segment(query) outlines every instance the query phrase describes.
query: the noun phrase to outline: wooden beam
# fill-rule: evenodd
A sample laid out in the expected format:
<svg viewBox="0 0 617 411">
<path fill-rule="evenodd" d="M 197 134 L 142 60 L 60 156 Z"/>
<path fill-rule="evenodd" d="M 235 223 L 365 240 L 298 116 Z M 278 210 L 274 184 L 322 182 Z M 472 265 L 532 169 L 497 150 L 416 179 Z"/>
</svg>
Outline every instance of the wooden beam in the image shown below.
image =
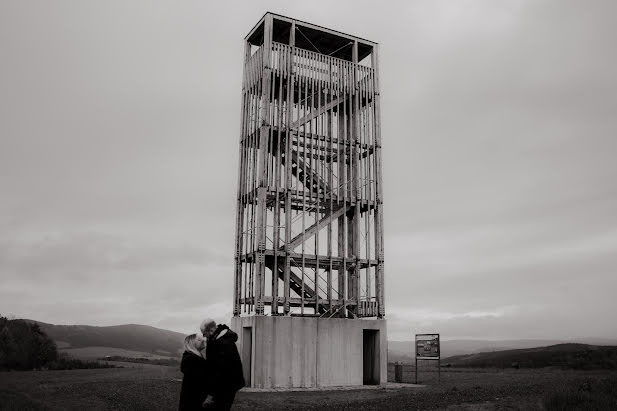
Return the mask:
<svg viewBox="0 0 617 411">
<path fill-rule="evenodd" d="M 294 291 L 299 297 L 304 293 L 305 298 L 309 299 L 314 298 L 315 293 L 312 287 L 305 284 L 302 288 L 302 279 L 296 275 L 293 271 L 290 271 L 290 289 Z M 275 276 L 282 280 L 284 280 L 285 273 L 282 267 L 278 266 L 277 271 L 277 275 Z M 274 266 L 273 262 L 268 260 L 267 267 L 274 272 Z"/>
<path fill-rule="evenodd" d="M 245 41 L 247 41 L 260 26 L 265 20 L 266 14 L 270 14 L 268 13 L 266 13 L 257 23 L 245 37 Z"/>
<path fill-rule="evenodd" d="M 327 111 L 331 109 L 340 105 L 344 101 L 345 97 L 341 97 L 334 100 L 322 107 L 317 110 L 313 111 L 313 110 L 307 115 L 292 123 L 291 128 L 296 130 L 300 126 L 322 115 Z"/>
<path fill-rule="evenodd" d="M 295 307 L 301 307 L 301 299 L 298 297 L 289 297 L 289 302 L 290 306 Z M 331 306 L 337 308 L 343 304 L 343 300 L 333 299 Z M 264 299 L 265 304 L 271 304 L 273 300 L 273 297 L 267 295 Z M 357 301 L 347 301 L 346 305 L 353 306 L 357 305 Z M 326 312 L 330 305 L 329 303 L 324 303 L 325 307 L 319 311 Z M 279 304 L 285 303 L 283 297 L 278 297 Z M 241 299 L 241 303 L 249 303 L 249 299 Z M 309 302 L 312 302 L 311 299 L 308 299 Z"/>
<path fill-rule="evenodd" d="M 310 176 L 308 180 L 306 179 L 305 172 L 308 168 L 306 164 L 296 150 L 292 150 L 291 154 L 292 158 L 292 162 L 296 165 L 295 169 L 292 165 L 292 170 L 295 171 L 296 176 L 304 182 L 309 182 L 306 185 L 311 191 L 320 189 L 324 191 L 325 193 L 329 193 L 330 189 L 327 183 L 323 180 L 314 176 Z"/>
<path fill-rule="evenodd" d="M 302 233 L 293 238 L 286 246 L 288 250 L 292 250 L 296 247 L 301 244 L 308 239 L 331 221 L 330 219 L 338 218 L 346 213 L 351 207 L 340 206 L 337 210 L 332 213 L 327 215 L 314 224 L 308 228 Z"/>
</svg>

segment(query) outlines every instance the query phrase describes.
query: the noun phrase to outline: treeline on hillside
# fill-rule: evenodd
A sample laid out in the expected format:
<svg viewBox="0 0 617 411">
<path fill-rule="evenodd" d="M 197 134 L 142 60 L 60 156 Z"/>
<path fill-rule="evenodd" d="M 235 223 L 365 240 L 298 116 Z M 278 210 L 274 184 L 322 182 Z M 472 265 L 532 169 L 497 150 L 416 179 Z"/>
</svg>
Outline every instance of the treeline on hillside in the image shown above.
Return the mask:
<svg viewBox="0 0 617 411">
<path fill-rule="evenodd" d="M 10 319 L 0 316 L 0 370 L 24 370 L 47 369 L 106 368 L 111 366 L 92 362 L 85 362 L 72 358 L 65 354 L 59 354 L 55 342 L 44 333 L 37 324 L 15 319 Z"/>
<path fill-rule="evenodd" d="M 453 366 L 491 368 L 505 368 L 509 367 L 520 368 L 539 368 L 553 366 L 568 369 L 590 370 L 595 369 L 617 369 L 617 346 L 597 346 L 582 344 L 559 344 L 548 347 L 491 352 L 451 357 L 441 361 L 449 363 Z"/>
</svg>

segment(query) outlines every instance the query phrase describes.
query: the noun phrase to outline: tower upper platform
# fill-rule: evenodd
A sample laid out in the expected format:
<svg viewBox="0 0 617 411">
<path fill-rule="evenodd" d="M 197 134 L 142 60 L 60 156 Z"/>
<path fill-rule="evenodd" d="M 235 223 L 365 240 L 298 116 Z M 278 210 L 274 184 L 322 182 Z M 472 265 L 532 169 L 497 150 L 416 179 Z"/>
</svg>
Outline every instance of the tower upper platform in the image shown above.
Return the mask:
<svg viewBox="0 0 617 411">
<path fill-rule="evenodd" d="M 378 43 L 361 38 L 302 21 L 269 12 L 266 12 L 244 39 L 252 45 L 259 46 L 264 42 L 264 22 L 267 16 L 271 16 L 273 21 L 272 28 L 272 40 L 275 42 L 289 45 L 290 33 L 293 24 L 295 23 L 297 33 L 295 36 L 295 47 L 315 52 L 345 60 L 352 61 L 353 56 L 352 51 L 352 46 L 354 42 L 358 42 L 358 61 L 361 61 L 372 53 L 373 49 Z"/>
</svg>

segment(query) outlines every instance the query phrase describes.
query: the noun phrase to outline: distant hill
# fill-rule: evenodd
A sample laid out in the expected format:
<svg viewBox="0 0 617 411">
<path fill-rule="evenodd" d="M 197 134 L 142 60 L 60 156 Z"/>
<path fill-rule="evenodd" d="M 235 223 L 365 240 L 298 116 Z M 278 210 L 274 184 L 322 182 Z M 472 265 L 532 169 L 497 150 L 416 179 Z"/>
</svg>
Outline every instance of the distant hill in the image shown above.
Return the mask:
<svg viewBox="0 0 617 411">
<path fill-rule="evenodd" d="M 93 358 L 109 355 L 118 355 L 126 357 L 177 357 L 181 353 L 184 334 L 144 325 L 132 324 L 113 326 L 63 325 L 55 325 L 32 320 L 26 320 L 39 324 L 40 328 L 55 341 L 59 349 L 78 358 Z M 514 350 L 549 346 L 572 341 L 554 340 L 502 340 L 498 341 L 480 340 L 449 340 L 441 342 L 441 358 L 479 353 L 488 353 L 496 351 Z M 388 362 L 400 361 L 410 363 L 414 362 L 414 341 L 388 341 Z M 577 340 L 576 342 L 592 345 L 617 345 L 617 340 L 590 338 Z"/>
<path fill-rule="evenodd" d="M 617 345 L 617 339 L 595 338 L 580 338 L 582 339 L 570 340 L 525 339 L 517 340 L 498 340 L 494 341 L 486 340 L 441 340 L 441 359 L 453 356 L 486 352 L 520 349 L 542 347 L 566 343 L 577 343 L 593 345 Z M 415 341 L 388 341 L 388 361 L 393 362 L 400 361 L 409 363 L 415 361 L 414 353 Z"/>
<path fill-rule="evenodd" d="M 488 352 L 447 357 L 442 359 L 442 364 L 448 363 L 453 366 L 462 367 L 504 368 L 508 367 L 525 368 L 538 368 L 552 366 L 571 369 L 617 369 L 617 346 L 603 346 L 569 343 L 571 344 L 560 344 L 544 347 Z"/>
<path fill-rule="evenodd" d="M 132 324 L 113 326 L 63 325 L 56 325 L 30 320 L 26 320 L 38 324 L 43 331 L 54 340 L 62 350 L 69 352 L 79 352 L 88 347 L 107 347 L 135 352 L 148 353 L 160 356 L 176 357 L 182 352 L 182 345 L 185 335 L 180 333 L 144 325 Z"/>
</svg>

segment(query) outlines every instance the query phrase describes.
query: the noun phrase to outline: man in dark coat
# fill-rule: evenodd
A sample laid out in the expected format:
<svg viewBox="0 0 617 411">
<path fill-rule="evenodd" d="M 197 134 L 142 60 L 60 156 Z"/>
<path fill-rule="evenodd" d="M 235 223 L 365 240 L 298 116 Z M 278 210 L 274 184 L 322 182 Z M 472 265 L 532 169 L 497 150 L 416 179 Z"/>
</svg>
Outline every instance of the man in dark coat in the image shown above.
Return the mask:
<svg viewBox="0 0 617 411">
<path fill-rule="evenodd" d="M 212 395 L 209 395 L 205 403 L 208 404 L 212 402 L 215 410 L 229 410 L 234 400 L 237 391 L 241 389 L 245 384 L 241 360 L 235 343 L 238 339 L 237 334 L 230 329 L 227 325 L 222 324 L 217 326 L 213 320 L 208 319 L 203 321 L 200 327 L 204 337 L 208 339 L 206 350 L 207 361 L 211 361 L 213 373 L 212 382 Z"/>
</svg>

